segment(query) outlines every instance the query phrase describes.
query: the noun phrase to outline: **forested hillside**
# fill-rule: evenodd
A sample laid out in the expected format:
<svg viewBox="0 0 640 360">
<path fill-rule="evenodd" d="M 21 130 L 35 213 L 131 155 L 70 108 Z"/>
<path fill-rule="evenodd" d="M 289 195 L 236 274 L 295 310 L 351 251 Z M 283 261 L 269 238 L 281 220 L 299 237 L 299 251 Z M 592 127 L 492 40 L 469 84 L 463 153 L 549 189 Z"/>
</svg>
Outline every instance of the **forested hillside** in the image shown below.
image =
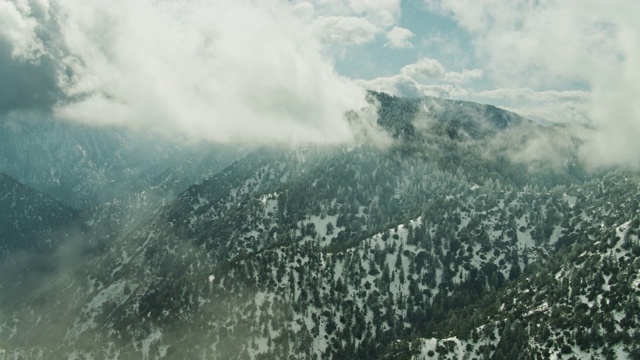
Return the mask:
<svg viewBox="0 0 640 360">
<path fill-rule="evenodd" d="M 640 213 L 640 174 L 632 169 L 590 169 L 578 160 L 572 129 L 565 126 L 541 126 L 515 114 L 491 106 L 432 98 L 404 99 L 371 92 L 371 101 L 380 103 L 379 126 L 392 138 L 390 144 L 357 144 L 294 149 L 266 148 L 252 152 L 161 206 L 152 215 L 113 236 L 103 236 L 89 259 L 57 276 L 18 305 L 0 311 L 0 358 L 237 359 L 439 359 L 637 358 L 640 281 Z M 93 225 L 120 227 L 98 212 L 86 214 L 88 240 L 101 236 Z M 544 152 L 533 151 L 540 144 L 558 144 Z"/>
</svg>

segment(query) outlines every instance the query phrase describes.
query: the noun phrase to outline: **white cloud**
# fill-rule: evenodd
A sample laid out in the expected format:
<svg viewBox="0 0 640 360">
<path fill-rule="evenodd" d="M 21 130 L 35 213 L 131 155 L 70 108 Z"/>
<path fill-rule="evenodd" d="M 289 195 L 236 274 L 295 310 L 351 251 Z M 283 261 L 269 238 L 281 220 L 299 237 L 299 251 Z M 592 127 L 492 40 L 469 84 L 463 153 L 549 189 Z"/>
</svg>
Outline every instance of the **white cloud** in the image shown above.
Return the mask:
<svg viewBox="0 0 640 360">
<path fill-rule="evenodd" d="M 399 74 L 367 80 L 360 80 L 359 83 L 366 88 L 387 93 L 398 96 L 415 97 L 432 96 L 448 98 L 463 98 L 470 94 L 469 90 L 461 86 L 466 80 L 472 79 L 482 75 L 482 71 L 477 69 L 471 70 L 464 70 L 461 72 L 447 72 L 444 66 L 437 60 L 425 57 L 412 64 L 409 64 L 401 68 Z"/>
<path fill-rule="evenodd" d="M 354 127 L 343 119 L 345 111 L 366 106 L 364 90 L 354 81 L 338 75 L 333 67 L 333 56 L 340 56 L 348 46 L 367 44 L 394 26 L 400 15 L 400 0 L 222 0 L 213 2 L 208 0 L 132 1 L 69 0 L 50 4 L 48 0 L 0 0 L 0 37 L 11 44 L 16 57 L 37 61 L 43 59 L 57 70 L 56 116 L 89 124 L 118 125 L 221 142 L 239 141 L 262 142 L 344 141 L 353 138 Z"/>
<path fill-rule="evenodd" d="M 422 58 L 415 63 L 407 65 L 401 68 L 400 73 L 407 76 L 414 78 L 425 77 L 434 78 L 442 77 L 446 73 L 445 69 L 437 60 L 429 58 Z"/>
<path fill-rule="evenodd" d="M 349 5 L 357 14 L 366 16 L 368 18 L 374 23 L 386 27 L 392 26 L 396 22 L 400 15 L 401 10 L 400 5 L 400 0 L 349 0 Z"/>
<path fill-rule="evenodd" d="M 588 91 L 576 90 L 567 90 L 563 91 L 553 90 L 537 91 L 530 88 L 501 88 L 497 89 L 478 92 L 477 95 L 483 97 L 496 99 L 519 100 L 548 101 L 588 101 L 590 98 L 590 94 Z"/>
<path fill-rule="evenodd" d="M 331 16 L 327 17 L 320 17 L 316 19 L 312 26 L 313 30 L 323 43 L 330 45 L 357 45 L 367 43 L 373 40 L 378 30 L 374 25 L 364 18 L 348 16 Z"/>
<path fill-rule="evenodd" d="M 478 92 L 473 94 L 473 98 L 482 102 L 491 102 L 491 100 L 498 100 L 504 104 L 502 107 L 518 113 L 528 118 L 563 123 L 585 123 L 589 115 L 589 109 L 591 105 L 591 93 L 587 91 L 577 90 L 566 90 L 562 91 L 552 90 L 537 91 L 530 88 L 500 88 L 496 89 Z"/>
<path fill-rule="evenodd" d="M 553 0 L 534 2 L 522 0 L 507 2 L 496 0 L 485 1 L 461 0 L 425 0 L 429 8 L 451 17 L 474 38 L 476 55 L 486 62 L 485 69 L 498 87 L 518 87 L 566 89 L 570 83 L 584 83 L 591 92 L 588 114 L 599 130 L 596 136 L 587 140 L 587 144 L 582 150 L 584 158 L 602 164 L 630 163 L 640 167 L 640 142 L 635 139 L 640 130 L 640 106 L 636 105 L 640 94 L 640 21 L 640 7 L 636 0 Z"/>
<path fill-rule="evenodd" d="M 19 59 L 26 60 L 34 60 L 44 52 L 42 43 L 37 37 L 36 32 L 38 25 L 37 21 L 32 16 L 32 11 L 29 3 L 25 1 L 15 2 L 11 2 L 7 0 L 0 0 L 0 38 L 9 42 L 12 46 L 12 56 Z"/>
<path fill-rule="evenodd" d="M 310 0 L 295 3 L 294 8 L 300 8 L 299 12 L 308 15 L 306 20 L 312 24 L 311 29 L 317 34 L 324 44 L 342 46 L 347 45 L 361 45 L 373 41 L 378 33 L 385 32 L 396 23 L 400 15 L 401 9 L 399 0 Z"/>
<path fill-rule="evenodd" d="M 424 95 L 419 88 L 420 84 L 412 78 L 408 76 L 399 74 L 391 76 L 374 78 L 370 80 L 358 80 L 361 86 L 368 89 L 386 93 L 397 96 L 419 97 Z"/>
<path fill-rule="evenodd" d="M 515 97 L 509 98 L 497 97 L 489 95 L 485 92 L 481 92 L 476 94 L 471 94 L 470 98 L 480 102 L 491 102 L 496 99 L 502 100 L 500 107 L 510 110 L 530 119 L 546 122 L 551 122 L 569 124 L 585 124 L 588 118 L 591 104 L 588 97 L 583 99 L 568 97 L 563 99 L 563 96 L 555 97 L 549 97 L 549 94 L 534 93 L 529 97 Z M 496 91 L 500 91 L 504 89 L 497 89 Z"/>
<path fill-rule="evenodd" d="M 470 70 L 466 69 L 460 72 L 447 72 L 444 77 L 444 81 L 450 83 L 462 84 L 471 80 L 481 79 L 483 75 L 483 69 L 474 69 Z"/>
<path fill-rule="evenodd" d="M 412 48 L 413 46 L 409 40 L 409 39 L 413 37 L 414 35 L 410 30 L 396 26 L 386 33 L 387 42 L 385 45 L 386 47 L 397 48 Z"/>
<path fill-rule="evenodd" d="M 47 16 L 30 14 L 12 2 L 0 1 L 0 36 L 7 37 L 18 53 L 45 56 L 59 66 L 59 86 L 66 97 L 54 109 L 58 117 L 90 124 L 123 126 L 219 142 L 243 141 L 253 143 L 290 142 L 325 142 L 348 141 L 354 137 L 354 128 L 343 118 L 346 111 L 367 106 L 364 90 L 352 81 L 338 75 L 324 52 L 325 40 L 354 44 L 370 41 L 376 28 L 367 19 L 344 16 L 323 17 L 314 3 L 299 2 L 295 4 L 282 0 L 259 1 L 255 0 L 131 1 L 69 0 L 57 3 L 49 9 L 46 0 L 34 1 L 32 8 Z M 56 30 L 47 34 L 43 52 L 35 45 L 44 44 L 37 37 L 38 28 Z M 318 33 L 316 26 L 323 21 L 336 25 L 336 31 Z"/>
<path fill-rule="evenodd" d="M 392 27 L 396 23 L 400 16 L 401 10 L 401 5 L 400 0 L 297 0 L 296 7 L 302 4 L 306 7 L 312 7 L 316 16 L 350 16 L 364 18 L 379 29 L 384 29 Z"/>
</svg>

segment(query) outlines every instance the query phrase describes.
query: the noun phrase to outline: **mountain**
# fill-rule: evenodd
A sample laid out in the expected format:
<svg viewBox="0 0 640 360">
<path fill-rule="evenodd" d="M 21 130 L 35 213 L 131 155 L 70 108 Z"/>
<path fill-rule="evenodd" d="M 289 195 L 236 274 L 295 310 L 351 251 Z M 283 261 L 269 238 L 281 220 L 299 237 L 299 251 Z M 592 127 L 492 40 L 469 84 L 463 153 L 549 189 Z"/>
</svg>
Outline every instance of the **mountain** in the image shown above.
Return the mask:
<svg viewBox="0 0 640 360">
<path fill-rule="evenodd" d="M 485 105 L 430 98 L 408 100 L 371 92 L 371 101 L 380 103 L 379 125 L 393 139 L 390 145 L 315 146 L 302 149 L 265 148 L 250 153 L 201 182 L 192 185 L 143 220 L 101 242 L 86 259 L 53 278 L 17 304 L 0 310 L 0 346 L 8 356 L 27 358 L 210 359 L 318 359 L 541 358 L 635 357 L 634 340 L 638 330 L 640 265 L 638 257 L 640 173 L 624 169 L 590 172 L 577 160 L 574 135 L 569 127 L 540 126 L 515 114 Z M 537 153 L 531 158 L 532 145 L 564 140 L 552 161 Z M 110 224 L 109 216 L 85 214 L 84 222 Z M 100 236 L 99 231 L 88 230 L 87 237 Z"/>
<path fill-rule="evenodd" d="M 58 202 L 50 197 L 24 185 L 4 174 L 0 173 L 0 290 L 0 304 L 5 305 L 10 299 L 19 298 L 31 290 L 59 266 L 61 250 L 70 243 L 74 243 L 73 248 L 81 252 L 84 247 L 82 235 L 84 230 L 78 211 Z"/>
<path fill-rule="evenodd" d="M 438 134 L 444 133 L 451 138 L 459 138 L 463 137 L 478 139 L 493 135 L 509 127 L 519 126 L 531 122 L 514 113 L 503 110 L 491 105 L 480 104 L 467 101 L 452 100 L 433 97 L 426 97 L 419 99 L 402 99 L 384 93 L 370 92 L 369 95 L 381 103 L 379 123 L 390 131 L 395 136 L 415 138 L 416 128 L 424 124 L 425 116 L 437 123 L 432 132 Z"/>
<path fill-rule="evenodd" d="M 0 173 L 0 227 L 0 233 L 2 237 L 0 245 L 0 259 L 16 251 L 24 250 L 45 251 L 54 248 L 62 238 L 71 236 L 69 230 L 74 227 L 79 217 L 78 212 L 71 208 L 60 203 L 48 196 L 41 193 L 18 182 L 10 176 Z"/>
<path fill-rule="evenodd" d="M 76 209 L 87 209 L 144 192 L 149 192 L 168 201 L 189 186 L 210 176 L 239 156 L 243 151 L 222 147 L 215 147 L 205 144 L 192 144 L 148 134 L 107 127 L 95 127 L 45 118 L 41 119 L 10 119 L 0 123 L 0 170 L 26 184 Z"/>
<path fill-rule="evenodd" d="M 243 154 L 247 150 L 204 144 L 194 144 L 143 133 L 108 127 L 100 128 L 45 118 L 41 119 L 9 119 L 0 124 L 0 170 L 12 176 L 21 182 L 79 211 L 79 216 L 85 224 L 86 240 L 94 246 L 98 246 L 131 230 L 188 187 L 209 177 Z"/>
</svg>

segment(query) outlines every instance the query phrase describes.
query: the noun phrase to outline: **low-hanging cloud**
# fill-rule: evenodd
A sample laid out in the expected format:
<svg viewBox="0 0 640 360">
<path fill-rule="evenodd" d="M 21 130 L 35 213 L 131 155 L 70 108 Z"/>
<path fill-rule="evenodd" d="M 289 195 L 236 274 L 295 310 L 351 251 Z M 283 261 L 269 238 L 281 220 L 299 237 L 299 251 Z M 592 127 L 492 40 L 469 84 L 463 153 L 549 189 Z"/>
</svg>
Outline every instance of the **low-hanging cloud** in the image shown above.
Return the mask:
<svg viewBox="0 0 640 360">
<path fill-rule="evenodd" d="M 589 92 L 588 105 L 581 98 L 576 104 L 580 107 L 571 113 L 574 118 L 582 113 L 586 114 L 597 130 L 585 137 L 581 152 L 583 159 L 595 165 L 628 164 L 640 166 L 640 143 L 636 138 L 640 131 L 640 109 L 637 100 L 640 95 L 640 24 L 637 20 L 640 16 L 640 7 L 636 0 L 615 0 L 611 1 L 589 0 L 555 0 L 536 2 L 522 0 L 507 2 L 494 0 L 481 2 L 470 0 L 425 0 L 429 9 L 451 17 L 472 37 L 476 55 L 486 63 L 485 72 L 495 81 L 497 86 L 507 89 L 528 87 L 538 89 L 585 90 Z M 556 102 L 558 111 L 566 110 L 566 102 Z"/>
<path fill-rule="evenodd" d="M 591 92 L 583 90 L 544 90 L 540 91 L 529 88 L 500 88 L 496 89 L 481 91 L 474 94 L 475 97 L 486 101 L 486 99 L 499 101 L 503 108 L 516 112 L 523 116 L 537 121 L 576 124 L 585 124 L 589 116 L 589 111 L 591 104 Z"/>
<path fill-rule="evenodd" d="M 2 25 L 11 22 L 14 28 L 28 29 L 31 33 L 18 37 L 15 32 L 3 31 L 0 38 L 13 45 L 12 55 L 14 62 L 52 63 L 57 86 L 56 103 L 53 110 L 56 117 L 90 124 L 127 126 L 135 129 L 155 131 L 224 143 L 233 142 L 265 143 L 282 142 L 335 142 L 351 140 L 354 136 L 353 125 L 344 119 L 346 111 L 367 107 L 365 90 L 352 81 L 337 74 L 324 50 L 325 32 L 317 31 L 321 19 L 342 19 L 341 23 L 353 25 L 352 44 L 372 41 L 377 28 L 364 18 L 336 17 L 310 2 L 293 3 L 280 0 L 258 1 L 253 0 L 187 1 L 68 0 L 49 4 L 46 0 L 5 1 L 0 4 L 13 10 L 12 17 L 0 17 Z M 394 16 L 392 6 L 382 6 L 373 18 L 383 22 Z M 367 1 L 355 1 L 348 15 L 367 12 Z"/>
</svg>

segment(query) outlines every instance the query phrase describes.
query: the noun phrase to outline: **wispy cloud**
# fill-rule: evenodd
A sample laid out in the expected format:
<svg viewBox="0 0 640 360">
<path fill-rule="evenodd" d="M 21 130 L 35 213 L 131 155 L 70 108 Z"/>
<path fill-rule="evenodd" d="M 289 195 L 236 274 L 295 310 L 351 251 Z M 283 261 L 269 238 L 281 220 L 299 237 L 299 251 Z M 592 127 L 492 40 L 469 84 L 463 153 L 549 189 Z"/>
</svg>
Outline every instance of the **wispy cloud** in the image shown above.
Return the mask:
<svg viewBox="0 0 640 360">
<path fill-rule="evenodd" d="M 573 124 L 588 124 L 589 114 L 591 103 L 591 92 L 583 90 L 534 90 L 530 88 L 499 88 L 497 89 L 481 91 L 473 93 L 473 98 L 483 102 L 489 102 L 496 101 L 501 104 L 501 107 L 511 110 L 531 119 Z"/>
<path fill-rule="evenodd" d="M 315 20 L 312 26 L 314 31 L 323 43 L 333 45 L 350 45 L 354 44 L 358 45 L 370 42 L 374 39 L 378 29 L 366 19 L 358 17 L 348 16 L 330 16 L 326 17 L 321 17 Z"/>
<path fill-rule="evenodd" d="M 530 88 L 498 88 L 500 89 L 489 90 L 478 92 L 477 95 L 482 97 L 498 99 L 521 100 L 548 101 L 588 101 L 590 97 L 590 92 L 581 90 L 565 90 L 561 91 L 555 90 L 551 90 L 537 91 Z"/>
<path fill-rule="evenodd" d="M 1 1 L 0 7 L 0 38 L 8 42 L 12 46 L 11 54 L 15 59 L 24 61 L 37 59 L 44 51 L 42 43 L 36 33 L 38 23 L 35 18 L 31 16 L 32 10 L 28 3 L 20 2 L 15 3 L 7 1 Z"/>
<path fill-rule="evenodd" d="M 365 16 L 374 23 L 384 27 L 388 27 L 393 26 L 400 16 L 401 8 L 401 0 L 350 0 L 346 1 L 342 0 L 322 0 L 317 2 L 322 3 L 326 2 L 333 3 L 346 3 L 352 11 L 361 16 Z"/>
<path fill-rule="evenodd" d="M 387 41 L 385 45 L 386 47 L 395 48 L 412 48 L 413 46 L 410 40 L 415 35 L 411 31 L 405 28 L 394 26 L 386 35 Z"/>
<path fill-rule="evenodd" d="M 474 80 L 482 78 L 483 74 L 483 69 L 465 69 L 460 72 L 447 72 L 444 77 L 444 81 L 449 83 L 462 84 Z"/>
</svg>

